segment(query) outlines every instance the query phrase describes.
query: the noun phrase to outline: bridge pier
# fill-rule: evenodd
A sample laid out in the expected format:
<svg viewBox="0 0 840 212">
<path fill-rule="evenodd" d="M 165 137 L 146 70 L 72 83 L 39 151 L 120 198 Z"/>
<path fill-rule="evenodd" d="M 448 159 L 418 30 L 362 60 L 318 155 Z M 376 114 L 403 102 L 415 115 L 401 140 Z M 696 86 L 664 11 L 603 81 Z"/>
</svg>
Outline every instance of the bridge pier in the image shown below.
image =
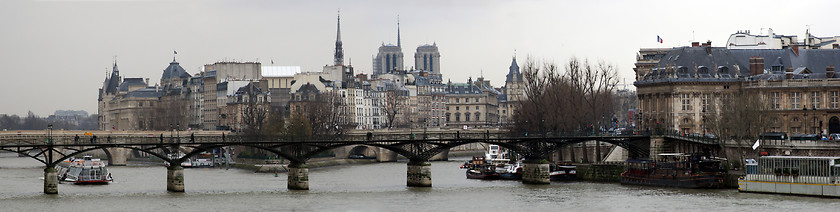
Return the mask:
<svg viewBox="0 0 840 212">
<path fill-rule="evenodd" d="M 398 157 L 398 154 L 385 148 L 377 147 L 377 155 L 376 153 L 377 159 L 376 157 L 377 162 L 393 162 L 397 161 Z"/>
<path fill-rule="evenodd" d="M 426 161 L 410 161 L 407 165 L 407 186 L 412 187 L 432 187 L 431 170 L 431 164 Z"/>
<path fill-rule="evenodd" d="M 175 165 L 181 163 L 176 161 L 178 163 L 171 163 L 169 167 L 167 167 L 167 191 L 172 192 L 184 192 L 184 169 L 179 165 Z"/>
<path fill-rule="evenodd" d="M 130 153 L 130 149 L 120 148 L 107 148 L 110 153 L 111 158 L 109 158 L 108 165 L 111 166 L 126 166 L 126 162 L 128 157 Z"/>
<path fill-rule="evenodd" d="M 529 160 L 524 160 L 523 165 L 522 182 L 525 184 L 550 184 L 550 176 L 549 171 L 550 173 L 549 164 L 546 162 L 537 161 Z"/>
<path fill-rule="evenodd" d="M 49 166 L 44 169 L 44 193 L 47 194 L 57 194 L 58 192 L 58 176 L 57 171 L 54 166 Z"/>
<path fill-rule="evenodd" d="M 309 175 L 308 166 L 304 163 L 297 163 L 293 162 L 288 165 L 288 179 L 287 188 L 290 190 L 309 190 L 309 184 L 308 173 Z"/>
<path fill-rule="evenodd" d="M 448 155 L 450 150 L 448 148 L 440 153 L 437 154 L 428 160 L 432 161 L 448 161 Z"/>
</svg>

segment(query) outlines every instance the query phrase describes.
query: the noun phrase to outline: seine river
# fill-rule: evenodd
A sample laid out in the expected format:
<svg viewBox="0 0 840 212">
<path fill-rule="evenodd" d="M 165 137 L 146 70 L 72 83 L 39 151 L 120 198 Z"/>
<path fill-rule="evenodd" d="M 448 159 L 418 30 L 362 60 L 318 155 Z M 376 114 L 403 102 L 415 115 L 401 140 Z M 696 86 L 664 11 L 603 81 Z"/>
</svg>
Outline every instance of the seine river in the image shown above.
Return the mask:
<svg viewBox="0 0 840 212">
<path fill-rule="evenodd" d="M 433 188 L 410 188 L 405 186 L 406 176 L 406 162 L 353 165 L 310 169 L 310 191 L 290 191 L 286 189 L 286 176 L 253 172 L 235 169 L 185 169 L 185 193 L 166 193 L 166 169 L 162 166 L 140 165 L 109 168 L 116 182 L 108 185 L 85 185 L 59 184 L 59 195 L 43 195 L 43 169 L 37 161 L 4 153 L 0 155 L 0 211 L 839 211 L 840 199 L 760 194 L 739 193 L 735 190 L 698 190 L 629 186 L 612 183 L 575 182 L 559 183 L 554 182 L 549 185 L 524 185 L 516 181 L 491 181 L 467 180 L 459 167 L 464 161 L 432 162 Z"/>
</svg>

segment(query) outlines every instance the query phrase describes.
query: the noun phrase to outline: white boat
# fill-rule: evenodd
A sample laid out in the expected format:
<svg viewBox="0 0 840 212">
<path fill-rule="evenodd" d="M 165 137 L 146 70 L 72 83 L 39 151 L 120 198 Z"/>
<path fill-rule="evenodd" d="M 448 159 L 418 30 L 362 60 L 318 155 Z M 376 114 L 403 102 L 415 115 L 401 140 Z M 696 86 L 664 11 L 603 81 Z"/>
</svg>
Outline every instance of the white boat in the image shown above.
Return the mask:
<svg viewBox="0 0 840 212">
<path fill-rule="evenodd" d="M 57 167 L 59 180 L 68 182 L 72 182 L 76 184 L 106 184 L 113 180 L 106 166 L 106 164 L 99 159 L 95 159 L 90 156 L 85 156 L 81 159 L 74 159 L 62 162 Z"/>
<path fill-rule="evenodd" d="M 193 163 L 191 158 L 188 158 L 181 162 L 181 167 L 186 168 L 188 168 L 193 167 Z M 171 153 L 166 156 L 170 159 L 176 159 L 185 156 L 185 154 L 181 153 Z M 171 164 L 167 161 L 164 161 L 164 165 L 168 167 Z"/>
<path fill-rule="evenodd" d="M 746 159 L 746 175 L 739 178 L 738 183 L 740 192 L 751 192 L 804 195 L 834 197 L 840 197 L 840 157 L 820 157 L 798 156 L 763 156 L 756 160 L 750 159 Z"/>
<path fill-rule="evenodd" d="M 186 168 L 209 167 L 214 167 L 214 163 L 211 154 L 207 153 L 203 153 L 193 158 L 188 158 L 181 162 L 181 167 Z M 174 153 L 166 155 L 171 159 L 180 158 L 184 156 L 183 152 L 176 154 Z M 170 163 L 165 161 L 164 165 L 168 167 Z"/>
</svg>

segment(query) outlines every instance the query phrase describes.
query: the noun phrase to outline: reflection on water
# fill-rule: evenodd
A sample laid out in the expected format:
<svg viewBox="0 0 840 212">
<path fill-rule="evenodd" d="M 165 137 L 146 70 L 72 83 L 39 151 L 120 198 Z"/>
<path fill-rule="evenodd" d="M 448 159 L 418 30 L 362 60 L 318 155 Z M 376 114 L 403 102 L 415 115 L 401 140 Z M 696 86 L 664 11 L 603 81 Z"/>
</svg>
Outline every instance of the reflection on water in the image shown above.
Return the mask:
<svg viewBox="0 0 840 212">
<path fill-rule="evenodd" d="M 486 181 L 465 179 L 464 170 L 458 168 L 464 161 L 432 162 L 433 188 L 406 188 L 406 162 L 340 166 L 310 169 L 310 191 L 290 191 L 286 189 L 286 174 L 275 177 L 273 173 L 256 173 L 235 169 L 185 169 L 185 193 L 166 193 L 166 169 L 162 166 L 137 166 L 109 167 L 115 181 L 109 185 L 87 185 L 59 184 L 59 195 L 43 195 L 43 167 L 35 160 L 0 153 L 0 211 L 76 211 L 93 209 L 108 211 L 166 210 L 191 211 L 207 210 L 338 211 L 468 211 L 473 210 L 506 211 L 547 211 L 570 210 L 599 211 L 769 211 L 799 210 L 804 211 L 835 211 L 840 205 L 838 199 L 742 193 L 732 190 L 700 190 L 628 186 L 612 183 L 570 182 L 541 185 L 524 185 L 516 181 Z"/>
</svg>

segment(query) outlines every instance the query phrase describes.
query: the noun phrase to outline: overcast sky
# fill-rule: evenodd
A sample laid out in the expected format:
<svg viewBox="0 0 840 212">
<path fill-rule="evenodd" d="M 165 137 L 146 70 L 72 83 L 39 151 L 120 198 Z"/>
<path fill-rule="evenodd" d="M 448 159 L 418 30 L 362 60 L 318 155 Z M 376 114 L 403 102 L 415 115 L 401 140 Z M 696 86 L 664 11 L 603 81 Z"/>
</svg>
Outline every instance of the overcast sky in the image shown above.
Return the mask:
<svg viewBox="0 0 840 212">
<path fill-rule="evenodd" d="M 502 86 L 513 54 L 523 62 L 526 56 L 562 63 L 572 56 L 615 64 L 629 85 L 633 82 L 633 65 L 638 48 L 685 46 L 691 40 L 702 41 L 711 40 L 714 46 L 721 46 L 732 32 L 748 29 L 757 34 L 764 28 L 773 28 L 777 34 L 804 36 L 807 26 L 816 37 L 840 35 L 835 19 L 838 2 L 768 1 L 513 1 L 397 1 L 393 0 L 373 1 L 266 1 L 88 0 L 67 0 L 35 1 L 3 0 L 0 4 L 0 71 L 0 114 L 26 114 L 28 110 L 44 117 L 58 110 L 84 110 L 97 113 L 97 92 L 116 55 L 121 76 L 150 78 L 151 84 L 156 84 L 177 49 L 177 61 L 191 74 L 199 72 L 202 65 L 222 61 L 257 61 L 266 64 L 301 66 L 304 71 L 318 71 L 333 60 L 337 9 L 341 9 L 342 33 L 346 63 L 351 61 L 357 72 L 371 73 L 371 60 L 382 43 L 396 43 L 396 22 L 399 14 L 405 66 L 414 66 L 413 55 L 418 45 L 437 43 L 441 54 L 441 70 L 445 79 L 460 82 L 483 75 L 496 87 Z M 665 40 L 663 44 L 655 42 L 658 34 Z"/>
</svg>

